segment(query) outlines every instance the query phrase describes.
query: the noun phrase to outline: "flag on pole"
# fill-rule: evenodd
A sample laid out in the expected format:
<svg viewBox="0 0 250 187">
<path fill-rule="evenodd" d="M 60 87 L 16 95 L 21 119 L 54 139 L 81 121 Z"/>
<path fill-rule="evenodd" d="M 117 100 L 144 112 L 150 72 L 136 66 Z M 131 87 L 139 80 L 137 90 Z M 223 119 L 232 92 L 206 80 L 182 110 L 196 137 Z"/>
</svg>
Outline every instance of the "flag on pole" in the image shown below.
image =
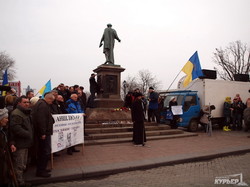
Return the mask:
<svg viewBox="0 0 250 187">
<path fill-rule="evenodd" d="M 44 95 L 44 94 L 51 91 L 51 80 L 49 80 L 39 91 L 39 92 L 43 97 Z"/>
<path fill-rule="evenodd" d="M 184 88 L 185 87 L 193 80 L 201 76 L 203 76 L 203 72 L 202 72 L 200 63 L 198 55 L 198 54 L 197 50 L 190 58 L 187 63 L 186 63 L 182 69 L 182 70 L 186 75 L 186 77 L 183 83 Z"/>
<path fill-rule="evenodd" d="M 3 76 L 3 80 L 2 85 L 5 86 L 9 86 L 8 79 L 8 75 L 7 70 L 6 68 L 4 75 Z M 3 91 L 2 94 L 2 96 L 5 96 L 6 95 L 6 91 Z"/>
</svg>

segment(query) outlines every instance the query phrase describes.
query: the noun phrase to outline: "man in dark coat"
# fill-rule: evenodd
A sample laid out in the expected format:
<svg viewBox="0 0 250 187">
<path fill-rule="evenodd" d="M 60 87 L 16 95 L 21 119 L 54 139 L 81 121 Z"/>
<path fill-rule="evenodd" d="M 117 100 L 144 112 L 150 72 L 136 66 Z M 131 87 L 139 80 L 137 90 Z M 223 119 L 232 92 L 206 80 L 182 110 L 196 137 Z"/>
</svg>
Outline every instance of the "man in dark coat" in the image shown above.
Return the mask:
<svg viewBox="0 0 250 187">
<path fill-rule="evenodd" d="M 135 95 L 135 99 L 132 105 L 131 116 L 132 114 L 133 128 L 133 141 L 135 145 L 140 146 L 144 146 L 144 142 L 146 142 L 146 137 L 144 123 L 144 111 L 143 104 L 141 98 L 142 98 L 142 94 L 140 93 L 136 93 Z"/>
<path fill-rule="evenodd" d="M 26 169 L 28 157 L 28 149 L 32 146 L 33 142 L 33 127 L 31 123 L 30 113 L 31 111 L 28 97 L 24 96 L 22 96 L 17 99 L 17 107 L 16 109 L 12 111 L 10 118 L 10 128 L 11 140 L 14 144 L 16 148 L 16 150 L 13 154 L 13 162 L 14 168 L 19 186 L 29 186 L 30 184 L 25 183 L 23 176 L 24 170 Z"/>
<path fill-rule="evenodd" d="M 235 97 L 233 100 L 232 107 L 233 111 L 232 109 L 233 121 L 233 130 L 236 130 L 236 128 L 239 130 L 243 129 L 242 128 L 242 119 L 244 107 L 244 105 L 240 97 Z"/>
<path fill-rule="evenodd" d="M 58 95 L 58 91 L 56 90 L 52 90 L 51 92 L 54 96 L 55 98 L 52 104 L 50 105 L 51 109 L 50 109 L 52 114 L 62 114 L 62 112 L 60 108 L 60 106 L 57 100 Z"/>
<path fill-rule="evenodd" d="M 82 86 L 80 86 L 80 89 L 82 94 L 81 98 L 83 106 L 83 110 L 86 111 L 87 99 L 86 93 L 84 91 L 84 87 Z"/>
<path fill-rule="evenodd" d="M 91 108 L 94 108 L 94 103 L 95 95 L 98 91 L 98 85 L 95 79 L 96 74 L 92 73 L 90 79 L 89 77 L 90 88 L 90 92 L 91 94 L 88 99 L 88 102 L 87 106 Z"/>
<path fill-rule="evenodd" d="M 53 128 L 54 120 L 51 113 L 50 108 L 50 106 L 53 102 L 55 98 L 53 94 L 49 93 L 45 95 L 44 99 L 41 99 L 37 102 L 32 110 L 32 117 L 34 125 L 35 130 L 35 134 L 37 141 L 38 146 L 37 149 L 38 149 L 37 156 L 37 167 L 36 176 L 41 177 L 49 177 L 51 176 L 46 169 L 51 152 L 51 136 L 53 133 Z"/>
</svg>

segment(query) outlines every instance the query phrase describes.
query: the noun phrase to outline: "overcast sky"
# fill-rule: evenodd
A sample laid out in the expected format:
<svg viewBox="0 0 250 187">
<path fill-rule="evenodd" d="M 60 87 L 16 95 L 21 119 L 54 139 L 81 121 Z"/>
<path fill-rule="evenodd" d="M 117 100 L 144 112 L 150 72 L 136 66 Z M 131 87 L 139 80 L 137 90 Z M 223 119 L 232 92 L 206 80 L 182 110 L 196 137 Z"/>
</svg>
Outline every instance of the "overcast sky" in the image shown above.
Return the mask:
<svg viewBox="0 0 250 187">
<path fill-rule="evenodd" d="M 116 42 L 114 51 L 115 57 L 115 63 L 126 69 L 122 74 L 122 82 L 129 76 L 134 76 L 142 69 L 148 70 L 160 80 L 162 84 L 161 89 L 167 89 L 170 84 L 191 56 L 197 49 L 202 69 L 212 69 L 215 65 L 212 59 L 215 48 L 225 48 L 231 42 L 239 40 L 250 45 L 250 0 L 244 0 L 122 0 L 0 0 L 0 51 L 6 51 L 16 62 L 16 80 L 20 80 L 24 89 L 29 85 L 38 90 L 51 78 L 53 88 L 62 82 L 70 86 L 76 84 L 84 86 L 87 92 L 89 88 L 89 77 L 93 70 L 104 62 L 105 58 L 99 45 L 100 40 L 107 23 L 112 23 L 122 43 Z M 185 73 L 181 73 L 171 88 L 176 87 L 178 81 Z"/>
</svg>

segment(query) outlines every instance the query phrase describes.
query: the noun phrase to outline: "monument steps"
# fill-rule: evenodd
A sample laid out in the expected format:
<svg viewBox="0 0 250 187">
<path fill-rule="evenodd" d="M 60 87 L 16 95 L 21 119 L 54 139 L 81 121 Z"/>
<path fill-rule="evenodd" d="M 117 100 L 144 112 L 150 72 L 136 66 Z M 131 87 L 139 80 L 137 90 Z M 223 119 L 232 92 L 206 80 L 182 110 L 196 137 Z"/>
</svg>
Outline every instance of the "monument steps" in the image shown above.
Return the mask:
<svg viewBox="0 0 250 187">
<path fill-rule="evenodd" d="M 123 138 L 119 138 L 103 139 L 99 139 L 85 140 L 85 142 L 84 144 L 88 146 L 89 145 L 98 145 L 109 144 L 124 143 L 131 142 L 132 144 L 132 135 L 131 137 Z M 154 140 L 167 139 L 180 138 L 196 136 L 199 135 L 196 133 L 185 132 L 181 134 L 171 134 L 167 135 L 151 136 L 147 136 L 147 141 Z"/>
<path fill-rule="evenodd" d="M 133 131 L 133 127 L 130 125 L 131 126 L 118 127 L 102 128 L 98 128 L 100 127 L 96 128 L 86 129 L 86 132 L 89 134 L 107 133 L 124 132 L 131 132 Z M 166 130 L 170 129 L 170 127 L 166 125 L 161 125 L 163 126 L 145 126 L 146 130 L 146 131 L 159 130 Z"/>
<path fill-rule="evenodd" d="M 130 132 L 124 132 L 108 133 L 92 134 L 90 135 L 92 136 L 88 136 L 84 138 L 87 140 L 88 139 L 104 139 L 115 138 L 132 137 L 132 131 Z M 146 129 L 146 134 L 147 136 L 151 136 L 168 135 L 177 134 L 181 134 L 184 132 L 181 130 L 176 129 L 174 130 L 165 130 L 151 131 L 147 131 Z"/>
<path fill-rule="evenodd" d="M 106 122 L 92 123 L 94 124 L 89 123 L 85 124 L 85 128 L 87 129 L 96 128 L 104 128 L 119 127 L 131 127 L 134 125 L 130 122 L 119 122 L 121 123 L 114 122 L 110 121 L 112 122 Z M 157 123 L 153 122 L 153 123 L 146 122 L 144 123 L 145 127 L 150 126 L 158 126 Z M 161 126 L 165 126 L 171 128 L 167 125 L 162 125 L 164 124 L 160 125 Z"/>
<path fill-rule="evenodd" d="M 132 142 L 132 137 L 133 133 L 132 124 L 130 123 L 116 123 L 108 122 L 110 123 L 94 124 L 86 124 L 85 126 L 85 130 L 88 135 L 89 136 L 85 136 L 85 145 L 91 145 L 110 144 L 117 143 Z M 145 122 L 145 125 L 147 140 L 157 140 L 162 139 L 177 138 L 193 136 L 197 136 L 197 134 L 195 133 L 186 132 L 182 130 L 178 129 L 171 129 L 169 125 L 165 125 L 165 124 L 158 125 L 155 123 L 151 123 Z"/>
</svg>

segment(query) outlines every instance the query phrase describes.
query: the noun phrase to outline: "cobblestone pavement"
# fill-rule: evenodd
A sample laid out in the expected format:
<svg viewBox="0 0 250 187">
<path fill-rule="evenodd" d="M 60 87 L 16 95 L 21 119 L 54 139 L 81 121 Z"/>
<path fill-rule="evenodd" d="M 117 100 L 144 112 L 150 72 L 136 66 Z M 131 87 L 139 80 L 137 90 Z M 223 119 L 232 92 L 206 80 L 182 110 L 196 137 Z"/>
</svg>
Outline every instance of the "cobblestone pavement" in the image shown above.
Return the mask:
<svg viewBox="0 0 250 187">
<path fill-rule="evenodd" d="M 83 187 L 149 187 L 189 187 L 208 186 L 238 186 L 240 185 L 226 184 L 215 184 L 216 177 L 222 178 L 224 176 L 238 174 L 242 173 L 242 181 L 250 186 L 250 153 L 246 153 L 248 154 L 228 156 L 206 161 L 181 164 L 176 164 L 178 165 L 160 167 L 147 170 L 134 171 L 111 175 L 106 177 L 95 179 L 68 182 L 58 183 L 52 183 L 44 185 L 40 185 L 40 187 Z M 239 179 L 240 181 L 240 176 L 234 176 L 233 179 Z"/>
</svg>

